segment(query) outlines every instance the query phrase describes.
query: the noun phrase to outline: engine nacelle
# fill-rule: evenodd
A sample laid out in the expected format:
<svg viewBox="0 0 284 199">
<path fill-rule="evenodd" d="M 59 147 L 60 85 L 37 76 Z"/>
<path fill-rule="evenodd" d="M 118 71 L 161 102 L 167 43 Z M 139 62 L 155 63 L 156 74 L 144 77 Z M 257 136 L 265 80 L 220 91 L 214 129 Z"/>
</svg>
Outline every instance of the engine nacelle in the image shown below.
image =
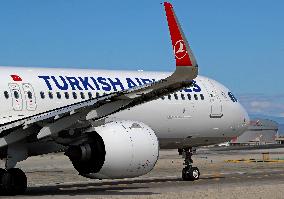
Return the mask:
<svg viewBox="0 0 284 199">
<path fill-rule="evenodd" d="M 69 157 L 75 167 L 81 175 L 91 174 L 92 178 L 105 179 L 112 179 L 134 177 L 143 175 L 151 171 L 156 164 L 159 154 L 159 147 L 158 140 L 153 130 L 143 123 L 134 121 L 118 121 L 116 122 L 112 122 L 101 126 L 88 129 L 87 133 L 90 137 L 90 142 L 79 146 L 72 146 L 66 153 Z"/>
</svg>

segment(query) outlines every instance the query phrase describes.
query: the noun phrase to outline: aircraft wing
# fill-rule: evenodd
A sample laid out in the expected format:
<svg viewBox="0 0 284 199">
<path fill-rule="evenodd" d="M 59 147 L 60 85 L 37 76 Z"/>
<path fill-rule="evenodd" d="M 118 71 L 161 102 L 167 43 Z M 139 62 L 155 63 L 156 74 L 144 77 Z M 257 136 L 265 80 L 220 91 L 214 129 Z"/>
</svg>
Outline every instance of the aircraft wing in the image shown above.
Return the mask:
<svg viewBox="0 0 284 199">
<path fill-rule="evenodd" d="M 164 4 L 174 52 L 176 63 L 176 68 L 172 75 L 162 80 L 153 83 L 114 93 L 62 107 L 35 115 L 4 124 L 0 126 L 0 148 L 20 140 L 27 136 L 28 133 L 33 131 L 27 130 L 35 126 L 40 126 L 37 136 L 37 140 L 51 136 L 56 136 L 60 131 L 68 129 L 74 126 L 80 126 L 84 127 L 90 125 L 90 122 L 99 120 L 107 116 L 112 114 L 158 98 L 190 86 L 193 84 L 192 81 L 198 75 L 198 65 L 175 15 L 172 5 L 166 2 Z"/>
</svg>

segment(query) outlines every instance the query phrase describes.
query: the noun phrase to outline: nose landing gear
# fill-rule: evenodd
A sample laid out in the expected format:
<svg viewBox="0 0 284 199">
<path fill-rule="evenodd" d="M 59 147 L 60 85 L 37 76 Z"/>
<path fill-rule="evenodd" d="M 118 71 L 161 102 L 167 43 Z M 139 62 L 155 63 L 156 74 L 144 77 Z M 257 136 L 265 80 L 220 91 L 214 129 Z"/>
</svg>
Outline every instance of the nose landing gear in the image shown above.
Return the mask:
<svg viewBox="0 0 284 199">
<path fill-rule="evenodd" d="M 17 168 L 12 168 L 7 170 L 1 169 L 0 170 L 0 195 L 17 195 L 22 194 L 26 191 L 27 187 L 27 179 L 25 173 L 21 170 Z"/>
<path fill-rule="evenodd" d="M 184 164 L 185 166 L 182 171 L 182 179 L 185 181 L 191 181 L 198 180 L 200 175 L 199 169 L 197 167 L 193 167 L 192 164 L 193 162 L 192 157 L 193 153 L 192 148 L 185 148 L 181 149 L 178 149 L 179 155 L 183 155 L 182 156 L 184 159 Z"/>
</svg>

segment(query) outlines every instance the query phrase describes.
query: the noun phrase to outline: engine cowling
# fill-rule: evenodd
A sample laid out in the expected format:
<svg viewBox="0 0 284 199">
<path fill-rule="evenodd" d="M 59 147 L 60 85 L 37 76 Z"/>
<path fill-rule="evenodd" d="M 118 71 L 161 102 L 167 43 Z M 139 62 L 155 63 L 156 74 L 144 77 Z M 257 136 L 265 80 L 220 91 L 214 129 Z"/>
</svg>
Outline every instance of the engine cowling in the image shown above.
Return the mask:
<svg viewBox="0 0 284 199">
<path fill-rule="evenodd" d="M 80 174 L 85 176 L 91 174 L 92 178 L 105 179 L 115 179 L 120 178 L 135 177 L 143 175 L 151 171 L 156 164 L 159 154 L 159 147 L 158 140 L 153 130 L 148 126 L 143 123 L 134 121 L 116 121 L 118 122 L 113 122 L 97 127 L 91 128 L 87 131 L 89 138 L 87 142 L 79 146 L 73 146 L 68 149 L 66 153 L 72 162 L 75 168 Z"/>
</svg>

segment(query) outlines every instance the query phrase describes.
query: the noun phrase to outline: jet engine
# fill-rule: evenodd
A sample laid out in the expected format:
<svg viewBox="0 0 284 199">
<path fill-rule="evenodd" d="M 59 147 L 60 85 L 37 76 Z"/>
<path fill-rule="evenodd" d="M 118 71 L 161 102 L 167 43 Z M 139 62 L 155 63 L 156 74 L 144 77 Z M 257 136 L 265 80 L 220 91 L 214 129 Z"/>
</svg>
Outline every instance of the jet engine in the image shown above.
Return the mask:
<svg viewBox="0 0 284 199">
<path fill-rule="evenodd" d="M 73 165 L 80 175 L 87 176 L 92 176 L 92 178 L 105 179 L 112 179 L 134 177 L 143 175 L 151 171 L 156 164 L 159 154 L 159 147 L 158 140 L 153 130 L 143 123 L 134 121 L 116 121 L 118 122 L 113 122 L 97 127 L 93 127 L 87 130 L 88 137 L 88 141 L 80 145 L 72 146 L 71 145 L 65 154 L 69 157 L 73 164 Z"/>
</svg>

